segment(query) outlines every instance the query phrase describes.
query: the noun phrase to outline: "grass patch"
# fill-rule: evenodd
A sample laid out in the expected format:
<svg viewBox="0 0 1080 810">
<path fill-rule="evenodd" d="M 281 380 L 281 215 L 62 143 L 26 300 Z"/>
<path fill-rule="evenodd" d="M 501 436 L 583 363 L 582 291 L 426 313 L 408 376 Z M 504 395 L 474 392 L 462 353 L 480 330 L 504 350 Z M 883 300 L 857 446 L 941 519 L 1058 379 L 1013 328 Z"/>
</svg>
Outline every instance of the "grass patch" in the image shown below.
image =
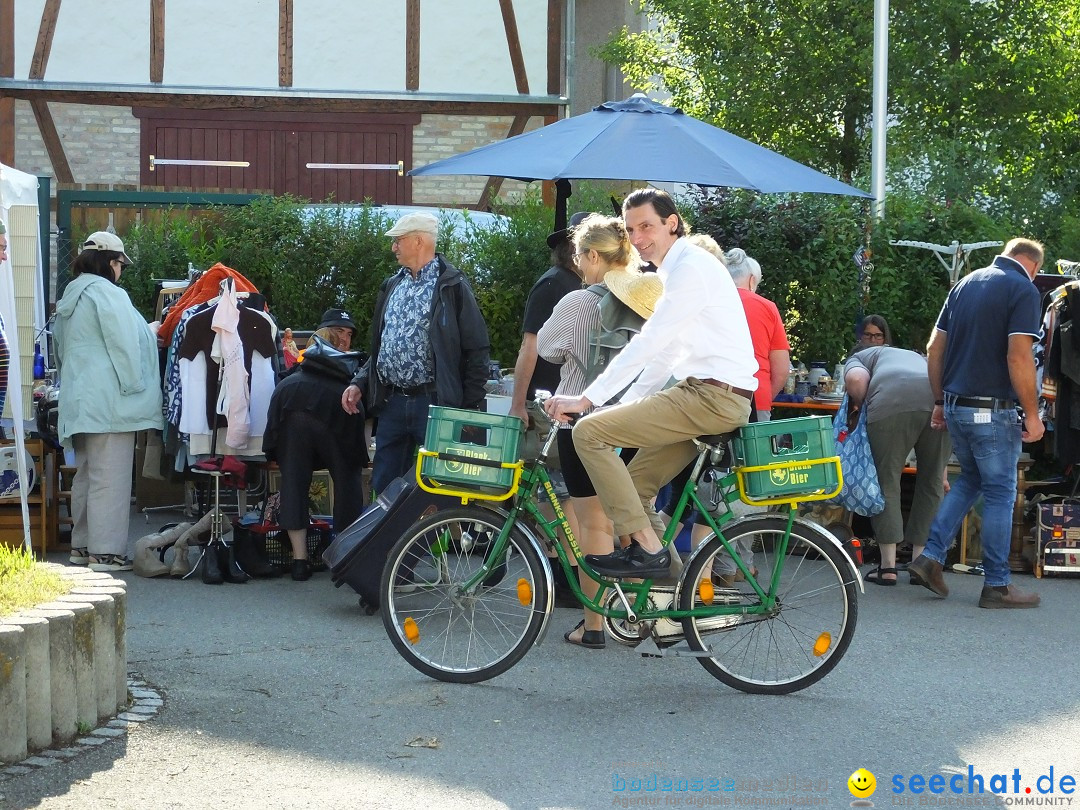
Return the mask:
<svg viewBox="0 0 1080 810">
<path fill-rule="evenodd" d="M 71 589 L 72 585 L 58 575 L 37 564 L 35 558 L 21 546 L 17 548 L 0 545 L 0 617 L 5 616 L 40 603 L 49 601 Z"/>
</svg>

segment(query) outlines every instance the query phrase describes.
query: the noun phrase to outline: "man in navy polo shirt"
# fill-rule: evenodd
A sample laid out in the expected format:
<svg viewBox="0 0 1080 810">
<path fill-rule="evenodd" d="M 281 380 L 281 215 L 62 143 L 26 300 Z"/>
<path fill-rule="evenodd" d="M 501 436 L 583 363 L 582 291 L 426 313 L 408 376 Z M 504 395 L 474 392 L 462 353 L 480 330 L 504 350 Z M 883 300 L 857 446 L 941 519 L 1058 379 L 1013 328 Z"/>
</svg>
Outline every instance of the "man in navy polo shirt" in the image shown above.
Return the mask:
<svg viewBox="0 0 1080 810">
<path fill-rule="evenodd" d="M 935 401 L 930 426 L 948 430 L 962 474 L 951 486 L 932 525 L 925 551 L 908 566 L 912 581 L 945 598 L 949 592 L 942 573 L 945 556 L 970 509 L 981 493 L 984 503 L 981 537 L 985 580 L 978 606 L 985 608 L 1036 608 L 1040 596 L 1019 590 L 1010 583 L 1009 555 L 1018 461 L 1022 442 L 1037 442 L 1045 432 L 1037 408 L 1036 373 L 1032 349 L 1040 330 L 1040 297 L 1032 282 L 1043 263 L 1043 245 L 1029 239 L 1012 239 L 991 266 L 970 273 L 952 289 L 942 309 L 928 347 L 928 370 Z M 1017 400 L 1024 413 L 1022 421 L 1015 408 Z"/>
</svg>

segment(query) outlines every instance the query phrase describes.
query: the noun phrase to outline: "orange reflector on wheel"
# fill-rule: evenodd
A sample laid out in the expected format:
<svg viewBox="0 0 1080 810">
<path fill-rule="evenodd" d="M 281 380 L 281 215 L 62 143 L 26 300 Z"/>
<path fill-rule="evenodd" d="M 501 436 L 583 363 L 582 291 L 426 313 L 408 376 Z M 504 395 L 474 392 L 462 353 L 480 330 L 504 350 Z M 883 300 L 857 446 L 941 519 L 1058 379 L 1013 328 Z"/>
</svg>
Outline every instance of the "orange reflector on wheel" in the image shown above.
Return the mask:
<svg viewBox="0 0 1080 810">
<path fill-rule="evenodd" d="M 527 606 L 532 603 L 533 597 L 533 593 L 531 584 L 523 578 L 520 578 L 517 583 L 517 594 L 519 601 L 523 606 Z"/>
<path fill-rule="evenodd" d="M 813 647 L 814 656 L 821 657 L 831 648 L 832 638 L 830 633 L 826 631 L 819 635 Z"/>
<path fill-rule="evenodd" d="M 419 641 L 420 635 L 418 625 L 412 617 L 407 617 L 403 624 L 403 630 L 406 638 L 411 644 L 415 644 Z"/>
<path fill-rule="evenodd" d="M 715 595 L 715 589 L 710 577 L 700 580 L 698 590 L 701 601 L 706 605 L 712 605 Z"/>
</svg>

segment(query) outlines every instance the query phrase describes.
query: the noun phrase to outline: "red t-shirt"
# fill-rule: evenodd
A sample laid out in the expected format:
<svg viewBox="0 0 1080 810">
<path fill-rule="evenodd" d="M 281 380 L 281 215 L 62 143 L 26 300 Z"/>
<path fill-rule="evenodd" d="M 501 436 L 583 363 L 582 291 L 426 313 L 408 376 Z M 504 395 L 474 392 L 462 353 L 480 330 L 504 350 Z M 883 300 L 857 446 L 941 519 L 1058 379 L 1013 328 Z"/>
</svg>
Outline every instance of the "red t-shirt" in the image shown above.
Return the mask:
<svg viewBox="0 0 1080 810">
<path fill-rule="evenodd" d="M 777 350 L 791 350 L 780 314 L 774 303 L 747 289 L 739 288 L 738 292 L 744 308 L 759 369 L 755 376 L 759 380 L 754 402 L 756 410 L 771 410 L 771 377 L 770 352 Z"/>
</svg>

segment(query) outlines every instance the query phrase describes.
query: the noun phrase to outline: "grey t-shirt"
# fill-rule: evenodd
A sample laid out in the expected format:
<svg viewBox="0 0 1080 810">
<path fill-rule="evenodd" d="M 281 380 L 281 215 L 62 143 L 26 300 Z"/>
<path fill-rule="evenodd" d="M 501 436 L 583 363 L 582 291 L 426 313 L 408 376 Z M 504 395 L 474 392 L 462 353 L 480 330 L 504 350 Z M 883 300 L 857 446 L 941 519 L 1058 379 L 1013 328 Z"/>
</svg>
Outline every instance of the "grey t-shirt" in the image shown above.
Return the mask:
<svg viewBox="0 0 1080 810">
<path fill-rule="evenodd" d="M 868 423 L 901 413 L 933 410 L 933 396 L 928 377 L 927 362 L 924 357 L 912 351 L 888 346 L 876 346 L 862 350 L 847 360 L 844 367 L 845 376 L 852 368 L 863 368 L 869 372 L 870 378 L 865 405 Z"/>
</svg>

